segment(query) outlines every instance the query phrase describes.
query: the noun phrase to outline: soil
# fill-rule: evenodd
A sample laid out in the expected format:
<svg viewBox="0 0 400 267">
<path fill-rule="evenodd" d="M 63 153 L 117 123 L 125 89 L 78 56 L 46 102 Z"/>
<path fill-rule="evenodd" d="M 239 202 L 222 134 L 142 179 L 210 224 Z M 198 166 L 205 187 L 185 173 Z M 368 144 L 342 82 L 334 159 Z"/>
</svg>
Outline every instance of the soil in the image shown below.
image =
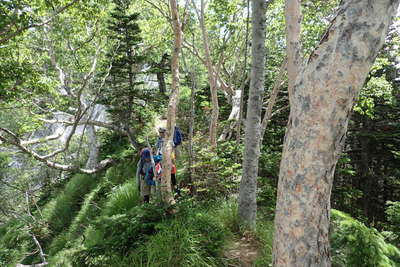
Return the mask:
<svg viewBox="0 0 400 267">
<path fill-rule="evenodd" d="M 228 266 L 233 267 L 249 267 L 253 266 L 259 254 L 260 245 L 256 238 L 246 231 L 243 235 L 235 238 L 231 246 L 225 251 L 224 255 L 228 262 Z"/>
</svg>

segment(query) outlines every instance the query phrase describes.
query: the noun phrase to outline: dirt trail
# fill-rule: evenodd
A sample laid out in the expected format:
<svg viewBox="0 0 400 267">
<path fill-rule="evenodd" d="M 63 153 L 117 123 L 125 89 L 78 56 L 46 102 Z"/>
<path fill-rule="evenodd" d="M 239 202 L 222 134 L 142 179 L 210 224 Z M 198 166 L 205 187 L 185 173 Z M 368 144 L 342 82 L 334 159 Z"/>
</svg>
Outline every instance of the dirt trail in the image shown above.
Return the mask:
<svg viewBox="0 0 400 267">
<path fill-rule="evenodd" d="M 224 255 L 228 261 L 228 266 L 233 267 L 249 267 L 254 266 L 254 263 L 257 258 L 259 254 L 259 250 L 260 246 L 259 242 L 252 236 L 245 232 L 243 236 L 235 238 L 235 239 L 231 247 L 230 247 L 225 251 Z"/>
</svg>

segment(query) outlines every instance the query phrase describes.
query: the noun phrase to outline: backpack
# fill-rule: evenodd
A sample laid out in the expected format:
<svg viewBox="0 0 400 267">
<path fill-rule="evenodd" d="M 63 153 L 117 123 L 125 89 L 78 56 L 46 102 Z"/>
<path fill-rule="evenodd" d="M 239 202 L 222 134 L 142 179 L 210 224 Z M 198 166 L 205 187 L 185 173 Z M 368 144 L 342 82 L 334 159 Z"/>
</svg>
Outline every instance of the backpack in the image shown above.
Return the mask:
<svg viewBox="0 0 400 267">
<path fill-rule="evenodd" d="M 156 178 L 159 182 L 161 179 L 162 173 L 162 169 L 161 162 L 158 162 L 155 167 L 156 177 Z"/>
<path fill-rule="evenodd" d="M 174 134 L 173 139 L 174 146 L 177 146 L 181 144 L 182 142 L 182 134 L 178 127 L 175 126 L 174 130 Z"/>
</svg>

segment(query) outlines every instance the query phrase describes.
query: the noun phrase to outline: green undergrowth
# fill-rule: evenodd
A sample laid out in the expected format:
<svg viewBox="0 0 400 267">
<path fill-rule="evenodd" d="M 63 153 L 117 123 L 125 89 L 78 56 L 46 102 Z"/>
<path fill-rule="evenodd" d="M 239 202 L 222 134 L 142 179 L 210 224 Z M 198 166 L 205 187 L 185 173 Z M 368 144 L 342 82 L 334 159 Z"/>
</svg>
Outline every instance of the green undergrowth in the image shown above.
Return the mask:
<svg viewBox="0 0 400 267">
<path fill-rule="evenodd" d="M 10 221 L 6 224 L 0 227 L 0 266 L 16 266 L 19 260 L 24 257 L 24 255 L 29 249 L 33 248 L 32 245 L 31 238 L 27 232 L 27 226 L 25 221 L 29 218 L 25 217 L 20 220 L 16 219 Z"/>
<path fill-rule="evenodd" d="M 30 233 L 34 233 L 42 245 L 50 266 L 70 267 L 83 266 L 155 266 L 239 266 L 240 262 L 233 262 L 223 254 L 232 247 L 233 241 L 240 239 L 249 230 L 240 225 L 237 214 L 236 199 L 223 199 L 208 201 L 194 199 L 184 195 L 173 208 L 160 205 L 155 201 L 150 204 L 141 204 L 137 186 L 135 182 L 133 164 L 125 163 L 109 169 L 101 175 L 91 176 L 77 174 L 70 177 L 62 189 L 49 193 L 43 207 L 34 210 L 35 220 L 27 216 L 0 226 L 0 266 L 14 266 L 18 263 L 29 264 L 41 263 L 40 258 L 33 252 L 37 250 Z M 370 266 L 393 267 L 399 266 L 400 252 L 395 246 L 389 244 L 377 230 L 367 227 L 360 222 L 341 212 L 332 210 L 331 239 L 333 266 Z M 259 201 L 265 205 L 259 207 L 257 226 L 256 231 L 250 234 L 254 237 L 255 247 L 258 251 L 254 266 L 271 266 L 272 258 L 272 249 L 273 227 L 271 206 L 275 201 Z"/>
<path fill-rule="evenodd" d="M 369 228 L 359 221 L 356 220 L 344 213 L 336 210 L 332 210 L 331 215 L 331 238 L 330 236 L 333 266 L 342 267 L 348 266 L 371 267 L 396 267 L 400 266 L 400 250 L 393 245 L 385 241 L 383 235 L 373 228 Z"/>
</svg>

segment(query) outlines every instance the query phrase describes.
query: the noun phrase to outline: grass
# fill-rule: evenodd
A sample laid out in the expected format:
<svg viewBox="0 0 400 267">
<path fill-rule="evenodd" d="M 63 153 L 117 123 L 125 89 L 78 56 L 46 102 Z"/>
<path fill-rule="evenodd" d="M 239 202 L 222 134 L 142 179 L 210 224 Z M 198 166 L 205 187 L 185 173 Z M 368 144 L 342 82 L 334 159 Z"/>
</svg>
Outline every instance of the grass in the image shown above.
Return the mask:
<svg viewBox="0 0 400 267">
<path fill-rule="evenodd" d="M 140 202 L 140 197 L 135 179 L 131 179 L 126 183 L 116 188 L 112 191 L 108 200 L 104 208 L 103 213 L 108 216 L 112 216 L 112 215 L 125 213 L 129 210 L 134 206 L 138 205 Z"/>
</svg>

